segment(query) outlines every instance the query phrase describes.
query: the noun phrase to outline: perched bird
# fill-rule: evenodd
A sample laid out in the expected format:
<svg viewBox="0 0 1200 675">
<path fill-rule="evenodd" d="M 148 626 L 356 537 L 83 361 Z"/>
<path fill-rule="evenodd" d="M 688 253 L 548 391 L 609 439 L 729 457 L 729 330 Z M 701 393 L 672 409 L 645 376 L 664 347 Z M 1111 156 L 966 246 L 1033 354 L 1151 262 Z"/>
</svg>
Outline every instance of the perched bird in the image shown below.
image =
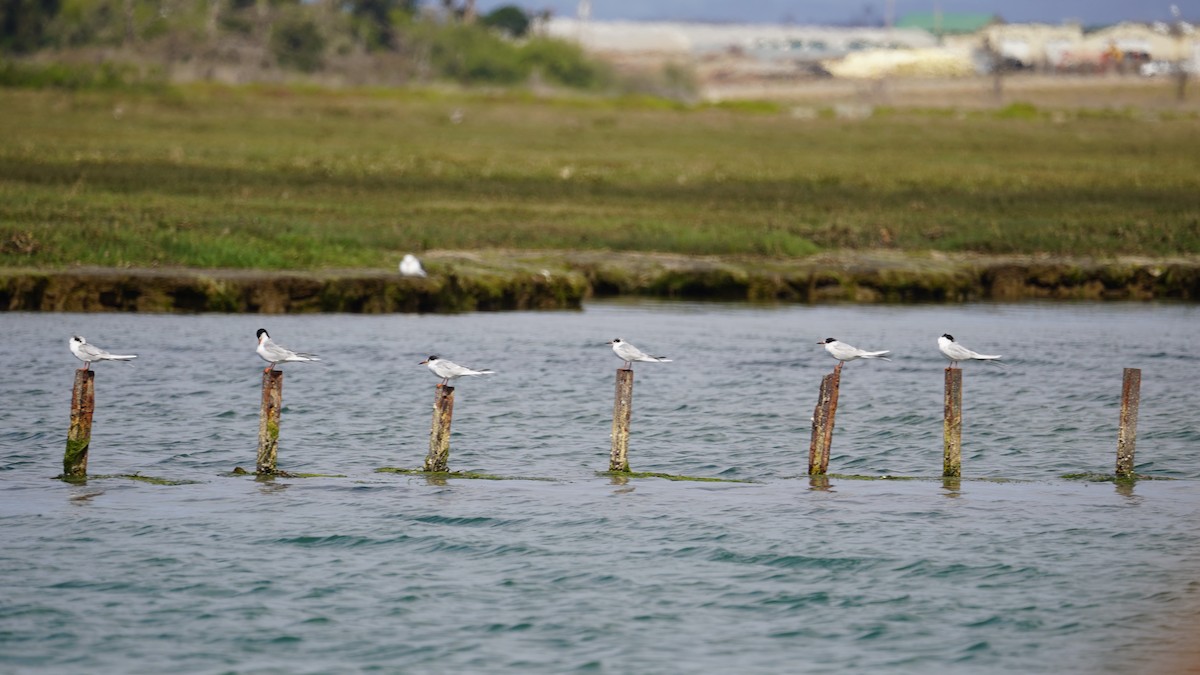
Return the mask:
<svg viewBox="0 0 1200 675">
<path fill-rule="evenodd" d="M 834 358 L 843 362 L 855 360 L 860 358 L 869 359 L 879 359 L 891 361 L 887 357 L 891 352 L 887 350 L 879 351 L 866 351 L 841 342 L 832 337 L 816 344 L 823 344 L 827 352 Z"/>
<path fill-rule="evenodd" d="M 265 329 L 260 328 L 257 332 L 258 344 L 256 351 L 260 357 L 272 365 L 264 369 L 264 373 L 272 370 L 276 364 L 283 362 L 311 362 L 320 360 L 315 354 L 296 352 L 274 343 Z"/>
<path fill-rule="evenodd" d="M 480 370 L 474 370 L 457 364 L 433 354 L 418 364 L 427 366 L 430 371 L 443 379 L 439 386 L 448 386 L 450 381 L 465 376 L 477 376 L 494 374 L 494 371 L 488 369 Z"/>
<path fill-rule="evenodd" d="M 938 345 L 940 350 L 945 357 L 951 361 L 951 368 L 956 363 L 967 360 L 976 360 L 992 362 L 998 365 L 1004 365 L 997 360 L 1002 359 L 1002 355 L 986 355 L 977 353 L 967 348 L 956 342 L 953 336 L 949 334 L 944 334 L 938 338 Z"/>
<path fill-rule="evenodd" d="M 90 362 L 110 360 L 128 361 L 138 357 L 135 355 L 122 355 L 112 354 L 87 342 L 85 338 L 81 336 L 73 336 L 69 341 L 70 349 L 74 356 L 85 363 L 84 370 L 90 369 Z"/>
<path fill-rule="evenodd" d="M 637 361 L 642 362 L 670 362 L 673 360 L 662 356 L 651 356 L 645 353 L 633 345 L 625 341 L 620 338 L 616 338 L 607 343 L 611 345 L 615 354 L 625 362 L 622 369 L 631 370 L 633 362 Z"/>
<path fill-rule="evenodd" d="M 401 275 L 411 277 L 426 277 L 427 275 L 420 262 L 414 255 L 406 253 L 399 265 L 399 271 Z"/>
</svg>

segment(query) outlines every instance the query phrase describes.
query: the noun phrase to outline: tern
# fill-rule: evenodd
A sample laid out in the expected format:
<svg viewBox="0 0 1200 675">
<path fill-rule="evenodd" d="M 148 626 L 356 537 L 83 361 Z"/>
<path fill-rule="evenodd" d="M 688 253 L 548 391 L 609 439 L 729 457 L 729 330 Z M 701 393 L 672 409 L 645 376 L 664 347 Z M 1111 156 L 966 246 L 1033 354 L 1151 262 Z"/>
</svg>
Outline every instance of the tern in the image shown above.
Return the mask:
<svg viewBox="0 0 1200 675">
<path fill-rule="evenodd" d="M 312 362 L 321 360 L 315 354 L 296 352 L 275 343 L 270 337 L 266 329 L 261 328 L 257 330 L 258 345 L 255 351 L 262 359 L 272 364 L 264 369 L 264 373 L 271 371 L 276 364 L 284 362 Z"/>
<path fill-rule="evenodd" d="M 887 357 L 891 352 L 887 350 L 879 351 L 868 351 L 860 349 L 839 341 L 834 338 L 829 338 L 816 344 L 823 344 L 826 351 L 834 358 L 844 362 L 860 359 L 878 359 L 890 361 L 891 360 Z"/>
<path fill-rule="evenodd" d="M 609 342 L 615 354 L 624 361 L 623 369 L 628 370 L 632 370 L 632 362 L 672 362 L 672 360 L 663 356 L 651 356 L 645 353 L 633 345 L 619 338 L 615 338 Z"/>
<path fill-rule="evenodd" d="M 90 369 L 90 363 L 97 361 L 114 360 L 129 361 L 138 357 L 134 355 L 123 355 L 113 354 L 87 342 L 84 337 L 76 335 L 69 340 L 69 347 L 74 356 L 85 363 L 84 370 Z"/>
<path fill-rule="evenodd" d="M 953 336 L 949 334 L 944 334 L 938 338 L 938 345 L 940 350 L 945 357 L 951 361 L 951 368 L 954 364 L 968 360 L 976 360 L 992 362 L 998 365 L 1005 365 L 997 361 L 1003 357 L 1000 355 L 988 355 L 980 354 L 969 349 L 956 342 Z"/>
<path fill-rule="evenodd" d="M 409 277 L 426 277 L 427 275 L 420 262 L 413 254 L 405 254 L 398 268 L 401 275 Z"/>
<path fill-rule="evenodd" d="M 477 376 L 495 374 L 491 369 L 475 370 L 460 365 L 433 354 L 418 365 L 425 365 L 437 376 L 443 378 L 439 386 L 449 386 L 449 382 L 464 376 Z"/>
</svg>

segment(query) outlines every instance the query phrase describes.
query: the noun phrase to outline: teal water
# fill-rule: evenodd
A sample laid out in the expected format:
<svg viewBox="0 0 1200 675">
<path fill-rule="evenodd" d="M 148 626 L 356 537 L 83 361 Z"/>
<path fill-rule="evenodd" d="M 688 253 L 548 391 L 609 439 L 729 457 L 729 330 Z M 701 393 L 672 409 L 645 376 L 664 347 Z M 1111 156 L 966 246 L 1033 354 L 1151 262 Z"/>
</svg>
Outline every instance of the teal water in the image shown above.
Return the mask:
<svg viewBox="0 0 1200 675">
<path fill-rule="evenodd" d="M 1173 672 L 1186 657 L 1200 615 L 1199 450 L 1197 308 L 1181 305 L 981 305 L 946 307 L 778 307 L 653 303 L 593 303 L 580 313 L 293 317 L 4 314 L 0 320 L 0 557 L 0 673 L 681 672 Z M 105 478 L 74 486 L 50 479 L 60 471 L 74 361 L 65 344 L 73 332 L 111 349 L 140 353 L 135 366 L 99 364 L 90 468 L 94 474 L 134 473 L 196 482 L 172 486 Z M 223 475 L 236 465 L 253 467 L 261 364 L 253 353 L 255 329 L 262 325 L 282 344 L 323 354 L 325 363 L 286 365 L 280 467 L 346 476 L 265 481 Z M 426 450 L 434 377 L 415 363 L 431 353 L 499 373 L 458 386 L 451 467 L 552 480 L 438 480 L 373 472 L 378 466 L 419 466 Z M 850 363 L 844 372 L 831 472 L 920 476 L 916 481 L 809 480 L 805 475 L 810 416 L 820 378 L 833 364 L 815 342 L 828 336 L 897 353 L 893 363 Z M 752 483 L 689 483 L 596 476 L 606 467 L 615 359 L 604 342 L 618 335 L 676 362 L 638 365 L 630 459 L 635 470 L 744 479 Z M 942 331 L 977 349 L 1007 354 L 1009 368 L 966 367 L 963 482 L 940 480 L 942 367 L 934 342 Z M 1065 472 L 1111 472 L 1123 366 L 1143 368 L 1137 471 L 1169 480 L 1123 485 L 1061 480 Z"/>
</svg>

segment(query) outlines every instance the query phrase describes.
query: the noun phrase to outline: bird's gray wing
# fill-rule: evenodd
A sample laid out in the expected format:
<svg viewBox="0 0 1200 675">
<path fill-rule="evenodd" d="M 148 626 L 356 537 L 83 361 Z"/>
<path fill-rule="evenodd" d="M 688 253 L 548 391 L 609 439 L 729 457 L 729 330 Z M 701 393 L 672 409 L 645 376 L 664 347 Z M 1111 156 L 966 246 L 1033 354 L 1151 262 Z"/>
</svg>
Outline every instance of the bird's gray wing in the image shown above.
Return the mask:
<svg viewBox="0 0 1200 675">
<path fill-rule="evenodd" d="M 296 354 L 293 351 L 272 342 L 264 345 L 264 350 L 272 360 L 273 359 L 284 360 Z"/>
<path fill-rule="evenodd" d="M 83 354 L 93 359 L 101 359 L 109 356 L 109 353 L 89 343 L 84 343 L 79 346 L 79 351 Z"/>
</svg>

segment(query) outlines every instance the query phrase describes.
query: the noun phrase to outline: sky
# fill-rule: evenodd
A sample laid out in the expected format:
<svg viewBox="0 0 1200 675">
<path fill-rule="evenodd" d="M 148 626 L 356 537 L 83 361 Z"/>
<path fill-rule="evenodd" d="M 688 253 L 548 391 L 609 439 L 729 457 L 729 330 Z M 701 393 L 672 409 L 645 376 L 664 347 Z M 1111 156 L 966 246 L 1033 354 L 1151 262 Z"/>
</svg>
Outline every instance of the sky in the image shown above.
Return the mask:
<svg viewBox="0 0 1200 675">
<path fill-rule="evenodd" d="M 591 0 L 593 20 L 651 20 L 774 23 L 846 23 L 869 12 L 875 19 L 884 16 L 885 0 Z M 1066 20 L 1078 21 L 1086 25 L 1112 24 L 1122 20 L 1150 21 L 1171 19 L 1170 6 L 1173 2 L 1179 6 L 1184 17 L 1195 20 L 1200 17 L 1200 0 L 894 0 L 896 16 L 911 12 L 929 12 L 938 4 L 944 12 L 964 12 L 998 14 L 1008 22 L 1060 23 Z M 578 0 L 476 0 L 482 13 L 506 4 L 515 4 L 529 11 L 551 9 L 556 16 L 575 17 Z"/>
</svg>

